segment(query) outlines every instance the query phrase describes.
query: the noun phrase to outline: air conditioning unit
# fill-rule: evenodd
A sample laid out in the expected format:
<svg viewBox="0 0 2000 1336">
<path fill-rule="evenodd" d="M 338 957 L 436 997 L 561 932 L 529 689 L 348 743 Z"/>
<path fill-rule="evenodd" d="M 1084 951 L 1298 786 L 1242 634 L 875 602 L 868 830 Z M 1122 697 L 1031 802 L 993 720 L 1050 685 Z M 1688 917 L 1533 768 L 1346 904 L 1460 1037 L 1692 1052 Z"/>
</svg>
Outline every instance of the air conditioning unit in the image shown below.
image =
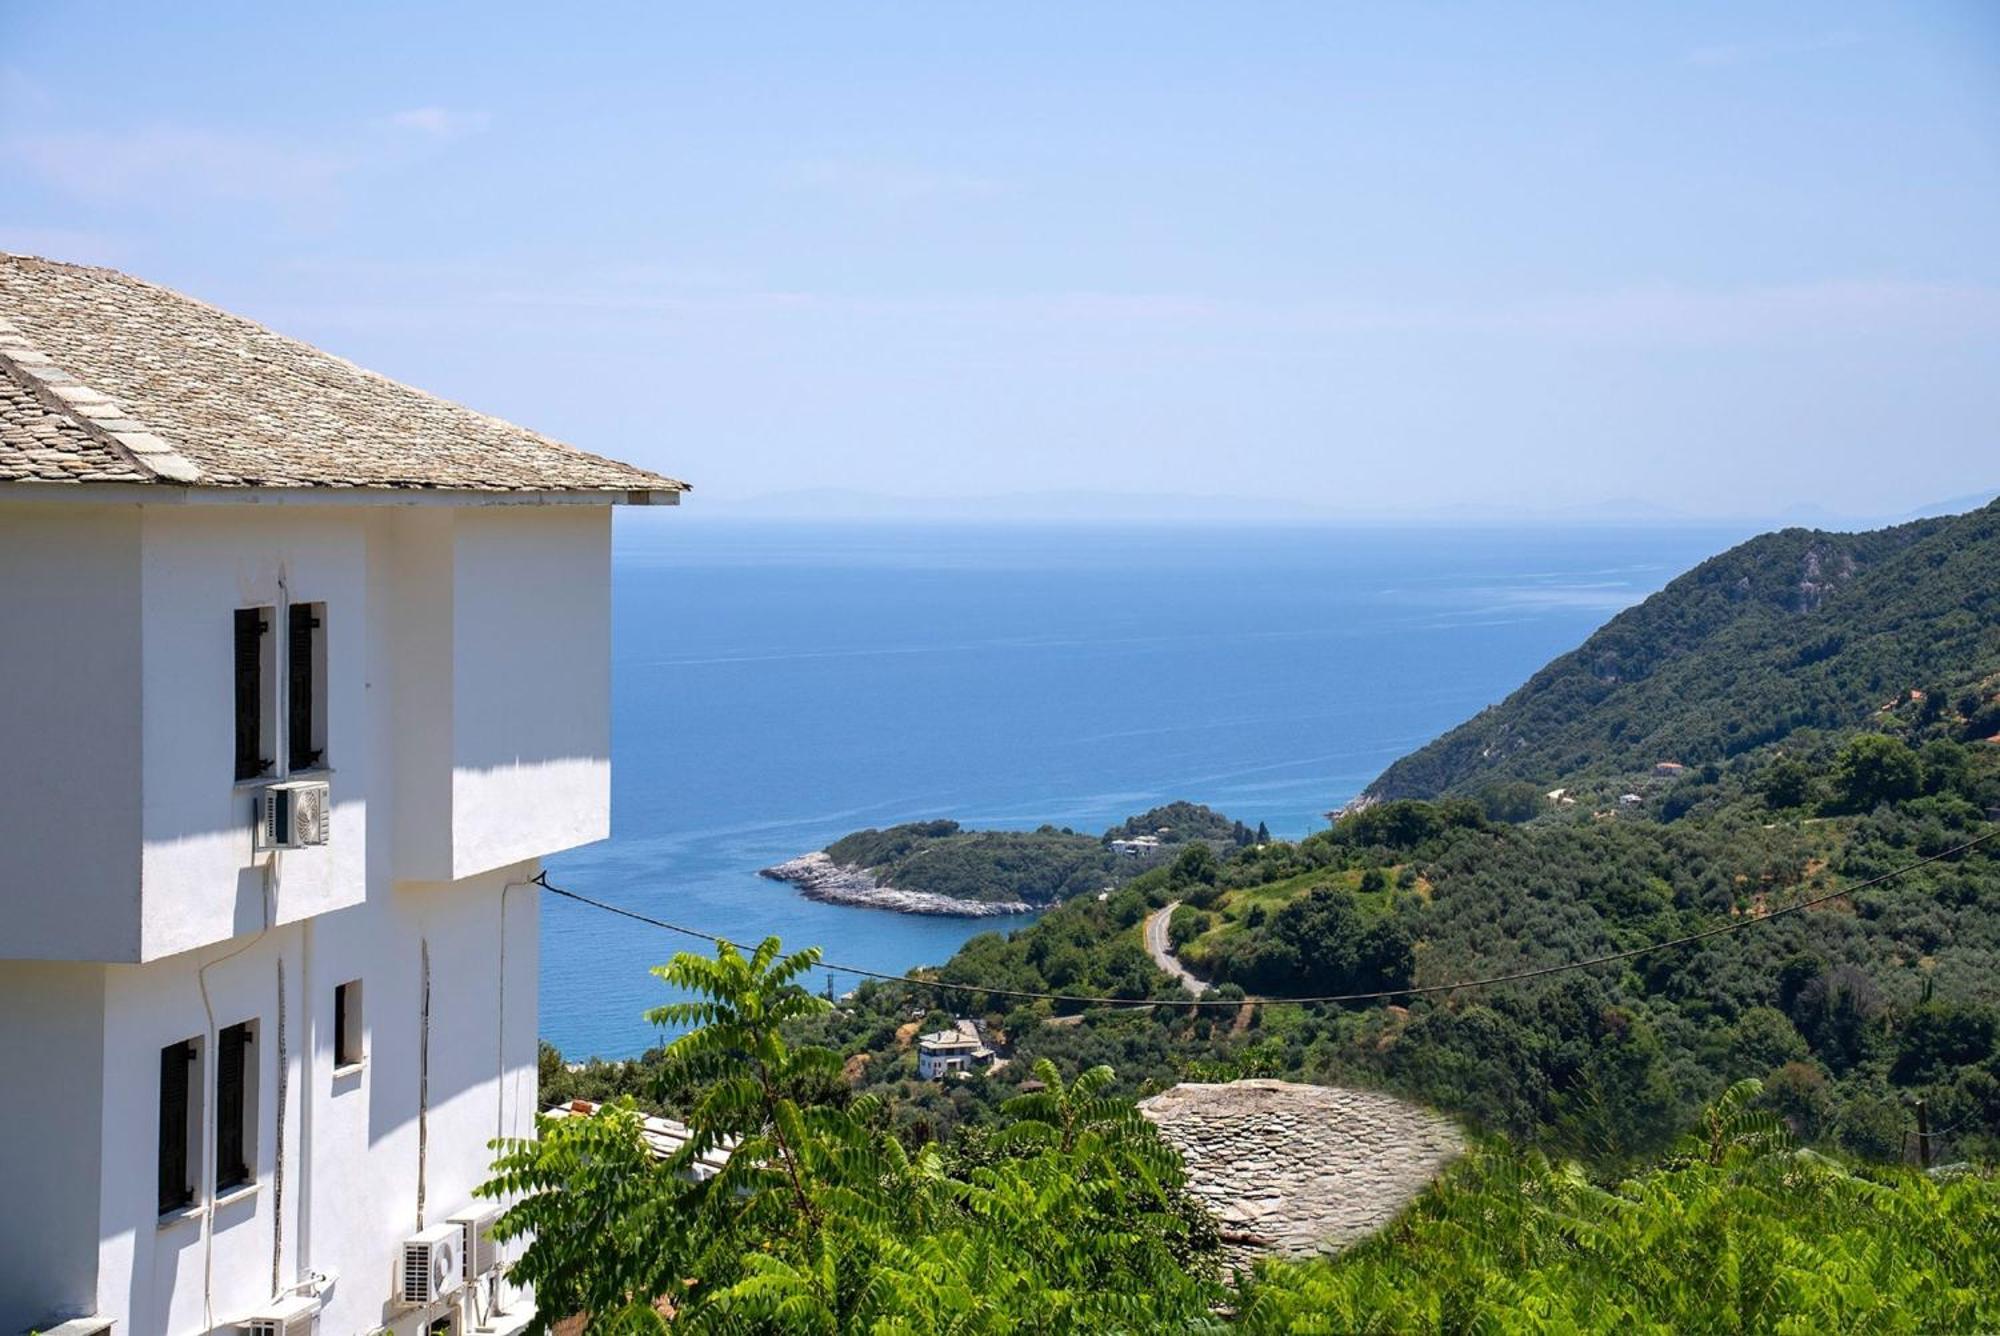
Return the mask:
<svg viewBox="0 0 2000 1336">
<path fill-rule="evenodd" d="M 400 1298 L 404 1304 L 414 1306 L 428 1305 L 460 1288 L 465 1280 L 460 1250 L 463 1231 L 458 1223 L 448 1222 L 427 1229 L 404 1241 L 400 1269 Z"/>
<path fill-rule="evenodd" d="M 320 1308 L 319 1298 L 303 1295 L 293 1295 L 241 1321 L 237 1329 L 244 1336 L 315 1336 Z"/>
<path fill-rule="evenodd" d="M 327 841 L 331 802 L 329 786 L 323 779 L 274 783 L 259 790 L 255 846 L 260 850 L 285 850 L 324 845 Z"/>
<path fill-rule="evenodd" d="M 493 1272 L 499 1264 L 499 1248 L 490 1231 L 501 1213 L 497 1208 L 474 1209 L 453 1218 L 450 1223 L 459 1226 L 462 1232 L 460 1247 L 463 1281 L 470 1283 Z"/>
</svg>

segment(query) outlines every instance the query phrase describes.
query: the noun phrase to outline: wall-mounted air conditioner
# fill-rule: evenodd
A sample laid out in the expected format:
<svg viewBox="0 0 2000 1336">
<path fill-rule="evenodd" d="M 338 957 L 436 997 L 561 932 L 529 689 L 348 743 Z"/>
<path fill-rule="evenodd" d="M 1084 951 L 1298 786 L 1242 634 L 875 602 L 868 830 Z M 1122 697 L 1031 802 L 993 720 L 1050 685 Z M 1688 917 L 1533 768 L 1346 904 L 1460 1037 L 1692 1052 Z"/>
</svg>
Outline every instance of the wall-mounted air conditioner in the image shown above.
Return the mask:
<svg viewBox="0 0 2000 1336">
<path fill-rule="evenodd" d="M 451 1223 L 461 1228 L 460 1253 L 462 1261 L 462 1276 L 465 1282 L 470 1283 L 486 1276 L 497 1268 L 499 1261 L 498 1245 L 490 1232 L 501 1212 L 496 1208 L 475 1208 L 453 1218 Z"/>
<path fill-rule="evenodd" d="M 255 846 L 258 850 L 284 850 L 323 845 L 327 842 L 330 810 L 330 789 L 325 780 L 283 781 L 257 790 Z"/>
<path fill-rule="evenodd" d="M 400 1298 L 404 1304 L 415 1306 L 427 1305 L 459 1289 L 465 1280 L 460 1251 L 463 1229 L 456 1222 L 447 1222 L 427 1229 L 403 1242 L 400 1272 Z"/>
<path fill-rule="evenodd" d="M 238 1331 L 244 1336 L 315 1336 L 320 1305 L 318 1297 L 295 1295 L 273 1304 L 238 1323 Z"/>
</svg>

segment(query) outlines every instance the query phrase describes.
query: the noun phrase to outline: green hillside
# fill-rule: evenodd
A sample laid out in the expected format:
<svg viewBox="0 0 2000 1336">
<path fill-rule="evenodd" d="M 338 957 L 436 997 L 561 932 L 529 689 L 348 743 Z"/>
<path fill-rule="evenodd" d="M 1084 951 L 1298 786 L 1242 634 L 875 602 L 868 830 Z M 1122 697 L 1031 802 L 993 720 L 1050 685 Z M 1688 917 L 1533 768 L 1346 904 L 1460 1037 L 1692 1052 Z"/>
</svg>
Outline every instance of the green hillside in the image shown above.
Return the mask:
<svg viewBox="0 0 2000 1336">
<path fill-rule="evenodd" d="M 1506 781 L 1551 782 L 1643 772 L 1662 760 L 1694 766 L 1726 760 L 1804 729 L 1845 730 L 1864 725 L 1890 700 L 1923 690 L 1935 708 L 1957 705 L 1969 731 L 2000 732 L 2000 709 L 1979 686 L 2000 668 L 2000 501 L 1967 514 L 1854 535 L 1792 529 L 1761 536 L 1702 563 L 1641 604 L 1616 616 L 1575 650 L 1551 662 L 1508 698 L 1389 767 L 1365 792 L 1375 799 L 1473 793 Z"/>
</svg>

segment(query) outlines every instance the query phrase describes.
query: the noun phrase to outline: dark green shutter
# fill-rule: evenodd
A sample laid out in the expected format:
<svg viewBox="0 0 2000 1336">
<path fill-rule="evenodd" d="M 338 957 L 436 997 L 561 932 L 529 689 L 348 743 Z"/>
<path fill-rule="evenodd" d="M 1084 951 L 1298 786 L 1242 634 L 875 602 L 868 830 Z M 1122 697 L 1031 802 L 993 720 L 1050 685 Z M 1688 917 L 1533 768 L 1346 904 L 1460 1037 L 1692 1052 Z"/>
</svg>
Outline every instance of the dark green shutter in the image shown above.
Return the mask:
<svg viewBox="0 0 2000 1336">
<path fill-rule="evenodd" d="M 314 746 L 315 682 L 315 631 L 322 625 L 309 604 L 292 604 L 288 610 L 288 686 L 289 690 L 288 733 L 289 768 L 294 771 L 310 769 L 319 764 L 323 751 Z"/>
<path fill-rule="evenodd" d="M 352 1059 L 348 1031 L 349 1024 L 348 1011 L 350 984 L 341 984 L 336 987 L 334 997 L 334 1062 L 336 1066 L 347 1065 Z"/>
<path fill-rule="evenodd" d="M 223 1189 L 247 1183 L 251 1176 L 246 1156 L 247 1060 L 250 1037 L 247 1023 L 225 1028 L 218 1036 L 216 1108 L 217 1188 Z"/>
<path fill-rule="evenodd" d="M 160 1056 L 158 1189 L 159 1210 L 162 1214 L 187 1206 L 193 1200 L 187 1165 L 189 1092 L 194 1050 L 186 1041 L 163 1047 Z"/>
<path fill-rule="evenodd" d="M 235 778 L 240 781 L 257 778 L 268 772 L 270 761 L 261 756 L 262 726 L 262 637 L 266 630 L 262 609 L 236 609 L 234 620 L 235 742 Z"/>
</svg>

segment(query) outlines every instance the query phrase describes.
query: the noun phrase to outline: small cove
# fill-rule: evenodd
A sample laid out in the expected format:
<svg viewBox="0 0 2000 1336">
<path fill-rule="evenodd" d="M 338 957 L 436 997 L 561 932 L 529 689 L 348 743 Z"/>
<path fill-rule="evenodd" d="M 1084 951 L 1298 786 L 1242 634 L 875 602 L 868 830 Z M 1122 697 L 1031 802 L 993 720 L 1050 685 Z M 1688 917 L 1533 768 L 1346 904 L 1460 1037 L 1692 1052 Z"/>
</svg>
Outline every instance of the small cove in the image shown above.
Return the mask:
<svg viewBox="0 0 2000 1336">
<path fill-rule="evenodd" d="M 1502 696 L 1606 619 L 1744 533 L 1712 528 L 1481 530 L 1290 527 L 807 525 L 704 519 L 690 513 L 621 515 L 613 556 L 613 839 L 548 861 L 554 884 L 741 941 L 778 933 L 790 947 L 820 945 L 829 959 L 892 972 L 944 960 L 972 934 L 1018 926 L 1025 918 L 954 919 L 812 902 L 756 872 L 856 829 L 936 816 L 1006 829 L 1062 824 L 1093 833 L 1157 803 L 1184 796 L 1286 837 L 1305 835 L 1394 758 Z M 691 943 L 554 897 L 543 898 L 541 1032 L 570 1058 L 632 1056 L 660 1039 L 640 1014 L 667 996 L 647 970 Z"/>
</svg>

